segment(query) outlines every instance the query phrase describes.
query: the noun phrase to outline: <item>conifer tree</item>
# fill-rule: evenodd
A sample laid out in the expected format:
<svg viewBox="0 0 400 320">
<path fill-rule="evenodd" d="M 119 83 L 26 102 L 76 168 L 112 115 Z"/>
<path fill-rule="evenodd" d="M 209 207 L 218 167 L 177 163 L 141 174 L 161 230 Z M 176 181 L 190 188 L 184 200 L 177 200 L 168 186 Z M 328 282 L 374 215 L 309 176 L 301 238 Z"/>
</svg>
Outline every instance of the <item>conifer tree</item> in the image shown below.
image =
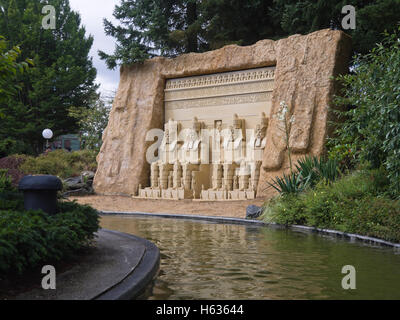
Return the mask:
<svg viewBox="0 0 400 320">
<path fill-rule="evenodd" d="M 273 20 L 280 21 L 281 26 L 285 33 L 290 34 L 294 34 L 298 33 L 305 34 L 318 30 L 331 27 L 339 29 L 342 29 L 342 20 L 345 14 L 342 14 L 342 8 L 347 5 L 352 5 L 356 11 L 356 30 L 343 30 L 352 36 L 354 51 L 358 53 L 364 54 L 370 51 L 375 45 L 383 40 L 385 31 L 392 32 L 396 30 L 397 26 L 400 22 L 400 0 L 316 0 L 299 1 L 289 0 L 275 0 L 271 9 L 273 13 Z"/>
<path fill-rule="evenodd" d="M 269 0 L 134 0 L 121 0 L 120 4 L 115 7 L 114 16 L 119 22 L 118 26 L 105 19 L 104 22 L 106 34 L 115 37 L 117 44 L 113 54 L 99 52 L 100 57 L 105 60 L 109 68 L 113 69 L 118 65 L 139 62 L 155 56 L 173 57 L 181 53 L 196 52 L 201 52 L 222 47 L 224 45 L 234 43 L 244 45 L 248 45 L 265 38 L 275 38 L 282 34 L 280 24 L 271 20 L 269 6 L 273 2 Z"/>
<path fill-rule="evenodd" d="M 355 52 L 366 53 L 378 42 L 383 39 L 383 31 L 395 29 L 399 21 L 400 11 L 400 0 L 305 0 L 301 1 L 293 0 L 121 0 L 120 4 L 115 7 L 114 16 L 119 21 L 119 25 L 114 25 L 109 20 L 104 21 L 106 33 L 116 39 L 116 47 L 114 53 L 99 52 L 100 57 L 105 60 L 109 68 L 113 69 L 118 65 L 134 63 L 156 56 L 173 57 L 181 53 L 206 51 L 216 49 L 228 44 L 250 45 L 262 39 L 277 39 L 298 33 L 305 34 L 329 27 L 340 28 L 343 15 L 341 11 L 344 5 L 353 5 L 356 9 L 356 30 L 344 30 L 353 37 Z"/>
<path fill-rule="evenodd" d="M 79 14 L 71 10 L 68 0 L 51 0 L 47 1 L 27 0 L 0 0 L 0 34 L 8 40 L 8 47 L 18 46 L 22 49 L 21 60 L 28 58 L 33 60 L 34 66 L 18 77 L 18 83 L 22 89 L 13 100 L 8 102 L 5 114 L 6 118 L 1 120 L 0 133 L 0 155 L 19 152 L 36 154 L 42 151 L 43 139 L 41 135 L 42 130 L 48 127 L 52 129 L 56 135 L 75 132 L 78 128 L 77 120 L 69 116 L 68 109 L 72 106 L 84 109 L 89 108 L 90 102 L 97 89 L 94 83 L 96 72 L 89 54 L 93 41 L 92 37 L 86 35 L 85 28 L 81 26 L 81 22 Z M 42 24 L 43 15 L 41 10 L 45 4 L 53 5 L 56 10 L 56 29 L 43 29 Z"/>
</svg>

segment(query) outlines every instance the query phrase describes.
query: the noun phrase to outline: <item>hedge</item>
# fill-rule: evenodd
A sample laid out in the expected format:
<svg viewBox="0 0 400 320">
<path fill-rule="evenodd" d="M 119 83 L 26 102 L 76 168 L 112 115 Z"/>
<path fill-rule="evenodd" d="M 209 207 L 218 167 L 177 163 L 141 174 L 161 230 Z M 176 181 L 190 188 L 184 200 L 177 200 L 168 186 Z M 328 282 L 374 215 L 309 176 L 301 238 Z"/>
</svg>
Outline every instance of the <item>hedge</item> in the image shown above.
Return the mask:
<svg viewBox="0 0 400 320">
<path fill-rule="evenodd" d="M 7 190 L 0 193 L 0 275 L 13 274 L 21 274 L 30 268 L 71 258 L 76 254 L 78 250 L 90 244 L 95 232 L 99 229 L 99 220 L 97 211 L 89 206 L 83 206 L 73 202 L 59 202 L 59 213 L 50 216 L 42 211 L 24 211 L 22 195 L 14 190 Z"/>
<path fill-rule="evenodd" d="M 266 204 L 263 216 L 264 221 L 288 225 L 296 224 L 305 225 L 321 228 L 333 229 L 349 233 L 355 233 L 384 239 L 389 241 L 400 242 L 400 201 L 389 198 L 388 181 L 383 170 L 363 170 L 346 176 L 331 184 L 320 182 L 315 188 L 296 195 L 292 194 L 278 197 Z"/>
</svg>

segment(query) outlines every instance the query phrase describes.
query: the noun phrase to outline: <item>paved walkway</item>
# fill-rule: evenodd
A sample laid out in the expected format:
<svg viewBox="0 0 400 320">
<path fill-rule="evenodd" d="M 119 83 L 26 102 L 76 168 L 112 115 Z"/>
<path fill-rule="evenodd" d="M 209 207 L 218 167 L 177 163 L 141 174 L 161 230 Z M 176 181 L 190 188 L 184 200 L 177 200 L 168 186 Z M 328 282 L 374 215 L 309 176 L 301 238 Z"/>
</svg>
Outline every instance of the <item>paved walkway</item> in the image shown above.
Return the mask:
<svg viewBox="0 0 400 320">
<path fill-rule="evenodd" d="M 37 288 L 16 297 L 17 300 L 81 300 L 104 299 L 108 300 L 125 299 L 131 299 L 137 297 L 141 292 L 151 281 L 155 276 L 159 267 L 159 250 L 155 245 L 144 239 L 130 235 L 103 229 L 98 232 L 98 236 L 94 250 L 89 254 L 83 257 L 78 264 L 62 274 L 57 274 L 56 279 L 56 290 L 44 290 L 41 288 Z"/>
<path fill-rule="evenodd" d="M 69 200 L 76 200 L 81 204 L 87 204 L 95 208 L 100 211 L 125 212 L 136 212 L 159 213 L 181 214 L 211 216 L 217 216 L 239 218 L 246 218 L 246 206 L 253 205 L 262 206 L 266 200 L 266 198 L 250 200 L 236 201 L 203 201 L 182 200 L 174 201 L 176 200 L 152 199 L 140 199 L 124 196 L 114 196 L 92 195 L 94 196 L 74 197 L 70 197 Z"/>
</svg>

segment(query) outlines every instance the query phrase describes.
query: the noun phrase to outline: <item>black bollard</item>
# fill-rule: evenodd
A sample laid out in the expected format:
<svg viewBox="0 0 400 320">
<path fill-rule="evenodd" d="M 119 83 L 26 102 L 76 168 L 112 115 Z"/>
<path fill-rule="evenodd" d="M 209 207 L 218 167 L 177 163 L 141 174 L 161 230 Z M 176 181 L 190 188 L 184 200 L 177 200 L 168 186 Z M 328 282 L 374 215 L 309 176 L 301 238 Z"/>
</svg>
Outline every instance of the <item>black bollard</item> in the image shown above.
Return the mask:
<svg viewBox="0 0 400 320">
<path fill-rule="evenodd" d="M 19 184 L 19 190 L 24 191 L 24 206 L 26 210 L 42 210 L 49 214 L 53 214 L 57 213 L 57 191 L 62 190 L 62 183 L 60 179 L 55 176 L 49 175 L 41 175 L 35 176 L 29 175 L 22 178 Z"/>
</svg>

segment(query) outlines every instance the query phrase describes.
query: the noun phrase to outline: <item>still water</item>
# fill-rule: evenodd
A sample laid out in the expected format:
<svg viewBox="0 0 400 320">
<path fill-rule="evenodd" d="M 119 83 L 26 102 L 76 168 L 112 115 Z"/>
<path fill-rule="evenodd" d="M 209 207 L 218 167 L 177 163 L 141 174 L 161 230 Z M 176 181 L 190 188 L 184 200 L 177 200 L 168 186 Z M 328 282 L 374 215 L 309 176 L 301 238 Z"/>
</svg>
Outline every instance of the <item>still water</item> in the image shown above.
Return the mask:
<svg viewBox="0 0 400 320">
<path fill-rule="evenodd" d="M 357 242 L 353 243 L 327 236 L 264 227 L 214 223 L 188 220 L 123 216 L 102 216 L 101 223 L 103 228 L 129 233 L 148 239 L 159 247 L 161 254 L 161 263 L 160 272 L 148 299 L 400 299 L 400 251 L 390 248 L 374 247 Z M 356 270 L 356 290 L 343 290 L 341 285 L 342 279 L 345 275 L 340 272 L 345 265 L 353 265 Z"/>
</svg>

